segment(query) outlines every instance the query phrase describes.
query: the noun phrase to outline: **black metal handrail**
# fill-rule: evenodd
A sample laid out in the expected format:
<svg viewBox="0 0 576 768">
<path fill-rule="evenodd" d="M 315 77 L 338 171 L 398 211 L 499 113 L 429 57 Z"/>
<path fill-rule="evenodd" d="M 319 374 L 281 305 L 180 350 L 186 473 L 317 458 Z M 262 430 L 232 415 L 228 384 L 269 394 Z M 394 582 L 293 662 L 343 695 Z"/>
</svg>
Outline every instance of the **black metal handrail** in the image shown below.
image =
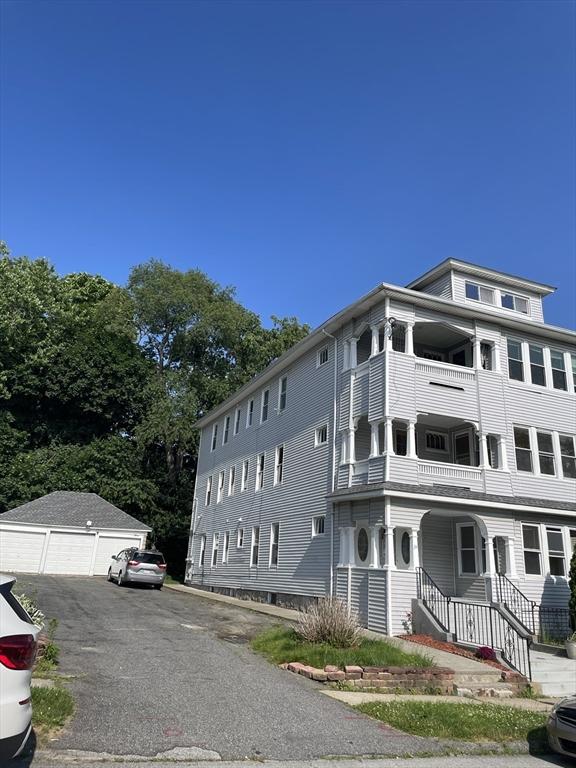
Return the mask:
<svg viewBox="0 0 576 768">
<path fill-rule="evenodd" d="M 535 635 L 537 631 L 538 625 L 536 613 L 537 613 L 538 605 L 535 601 L 531 600 L 503 573 L 497 573 L 495 581 L 497 602 L 503 603 L 508 610 L 522 625 L 530 634 Z"/>
<path fill-rule="evenodd" d="M 537 620 L 535 633 L 539 641 L 545 643 L 550 641 L 554 643 L 565 640 L 576 628 L 576 614 L 572 613 L 569 608 L 541 606 L 536 606 Z"/>
<path fill-rule="evenodd" d="M 450 613 L 449 609 L 451 600 L 450 596 L 445 595 L 426 571 L 422 567 L 417 567 L 417 580 L 418 596 L 429 609 L 444 631 L 450 632 Z"/>
</svg>

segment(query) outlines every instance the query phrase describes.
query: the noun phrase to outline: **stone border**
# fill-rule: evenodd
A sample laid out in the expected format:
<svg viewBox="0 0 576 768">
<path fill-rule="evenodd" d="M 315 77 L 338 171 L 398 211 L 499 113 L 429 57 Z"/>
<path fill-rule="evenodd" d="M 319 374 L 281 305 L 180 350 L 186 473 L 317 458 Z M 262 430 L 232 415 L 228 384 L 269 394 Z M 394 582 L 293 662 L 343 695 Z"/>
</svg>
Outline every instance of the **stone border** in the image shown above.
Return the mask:
<svg viewBox="0 0 576 768">
<path fill-rule="evenodd" d="M 395 690 L 399 688 L 416 689 L 435 688 L 447 693 L 452 693 L 455 675 L 454 670 L 443 667 L 386 667 L 346 665 L 343 670 L 335 666 L 328 665 L 321 669 L 316 668 L 297 662 L 280 664 L 281 668 L 319 682 L 344 682 L 359 688 L 378 688 L 388 690 Z"/>
</svg>

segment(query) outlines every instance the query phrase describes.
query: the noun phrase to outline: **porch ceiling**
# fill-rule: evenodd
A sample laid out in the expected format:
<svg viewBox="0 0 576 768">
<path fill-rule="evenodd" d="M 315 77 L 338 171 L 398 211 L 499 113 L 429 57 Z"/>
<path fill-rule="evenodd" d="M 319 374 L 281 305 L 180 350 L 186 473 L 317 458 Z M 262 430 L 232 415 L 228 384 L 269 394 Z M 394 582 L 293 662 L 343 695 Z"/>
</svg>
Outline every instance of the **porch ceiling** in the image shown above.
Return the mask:
<svg viewBox="0 0 576 768">
<path fill-rule="evenodd" d="M 470 339 L 470 335 L 464 332 L 442 323 L 432 322 L 417 322 L 414 327 L 414 339 L 416 343 L 438 348 L 449 348 Z"/>
<path fill-rule="evenodd" d="M 426 413 L 420 413 L 417 418 L 417 424 L 437 428 L 450 429 L 467 425 L 475 426 L 474 422 L 464 420 L 460 418 L 445 415 Z"/>
</svg>

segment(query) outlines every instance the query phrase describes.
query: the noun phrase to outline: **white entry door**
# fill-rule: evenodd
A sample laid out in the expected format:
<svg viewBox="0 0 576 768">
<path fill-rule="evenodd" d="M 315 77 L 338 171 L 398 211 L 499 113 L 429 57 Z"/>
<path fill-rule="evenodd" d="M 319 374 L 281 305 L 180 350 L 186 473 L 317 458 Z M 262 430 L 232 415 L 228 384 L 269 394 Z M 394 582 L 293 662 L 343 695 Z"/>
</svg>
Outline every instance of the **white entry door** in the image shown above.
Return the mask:
<svg viewBox="0 0 576 768">
<path fill-rule="evenodd" d="M 0 529 L 0 572 L 6 571 L 10 572 L 33 573 L 39 572 L 46 534 L 41 532 Z"/>
<path fill-rule="evenodd" d="M 140 537 L 112 537 L 99 535 L 94 566 L 94 575 L 106 575 L 110 566 L 112 555 L 116 555 L 121 551 L 129 547 L 140 547 Z"/>
<path fill-rule="evenodd" d="M 44 569 L 44 573 L 59 574 L 66 574 L 89 575 L 94 551 L 95 534 L 89 533 L 65 533 L 53 531 L 50 536 Z"/>
</svg>

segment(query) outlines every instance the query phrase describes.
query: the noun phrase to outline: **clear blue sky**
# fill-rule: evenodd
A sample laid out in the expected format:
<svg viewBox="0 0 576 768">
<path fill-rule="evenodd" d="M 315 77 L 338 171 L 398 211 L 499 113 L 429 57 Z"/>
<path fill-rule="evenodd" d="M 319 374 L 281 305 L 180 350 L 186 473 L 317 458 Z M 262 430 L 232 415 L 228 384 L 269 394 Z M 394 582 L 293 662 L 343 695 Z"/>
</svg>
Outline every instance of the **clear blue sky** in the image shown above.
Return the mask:
<svg viewBox="0 0 576 768">
<path fill-rule="evenodd" d="M 2 0 L 1 233 L 16 254 L 48 257 L 61 273 L 84 269 L 124 283 L 131 266 L 154 256 L 182 269 L 198 267 L 220 282 L 237 286 L 239 300 L 263 316 L 292 315 L 315 325 L 381 281 L 404 284 L 449 255 L 555 284 L 560 290 L 546 301 L 548 323 L 575 326 L 575 180 L 576 4 L 567 1 L 417 2 L 227 2 Z"/>
</svg>

